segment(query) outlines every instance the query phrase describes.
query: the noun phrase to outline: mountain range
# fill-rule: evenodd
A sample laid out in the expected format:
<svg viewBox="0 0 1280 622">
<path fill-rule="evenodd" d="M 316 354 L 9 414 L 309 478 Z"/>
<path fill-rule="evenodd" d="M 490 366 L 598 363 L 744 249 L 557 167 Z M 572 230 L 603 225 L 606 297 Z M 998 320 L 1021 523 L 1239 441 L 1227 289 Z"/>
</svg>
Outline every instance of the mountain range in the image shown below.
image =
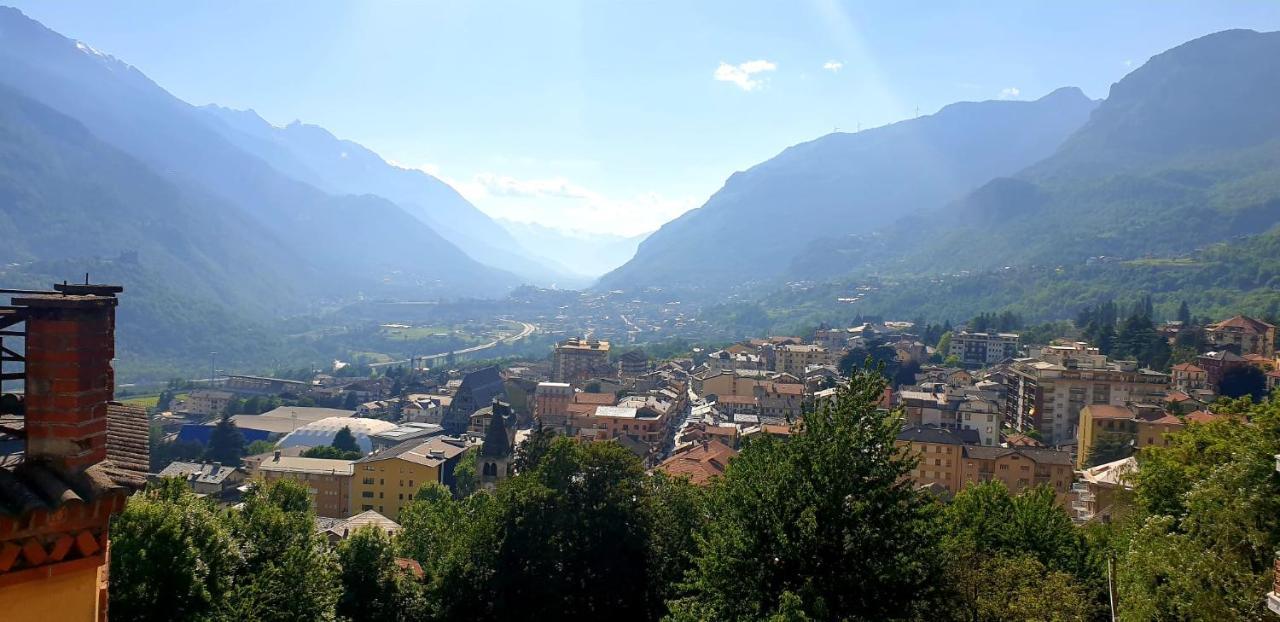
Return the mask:
<svg viewBox="0 0 1280 622">
<path fill-rule="evenodd" d="M 1011 174 L 1052 153 L 1070 133 L 1083 124 L 1096 104 L 1077 89 L 1064 87 L 1034 102 L 998 101 L 954 103 L 935 114 L 855 133 L 835 133 L 786 149 L 776 157 L 734 175 L 704 205 L 664 225 L 641 244 L 633 260 L 601 278 L 601 288 L 693 285 L 713 289 L 782 275 L 795 256 L 814 240 L 845 234 L 872 231 L 914 211 L 941 206 L 997 176 Z"/>
</svg>

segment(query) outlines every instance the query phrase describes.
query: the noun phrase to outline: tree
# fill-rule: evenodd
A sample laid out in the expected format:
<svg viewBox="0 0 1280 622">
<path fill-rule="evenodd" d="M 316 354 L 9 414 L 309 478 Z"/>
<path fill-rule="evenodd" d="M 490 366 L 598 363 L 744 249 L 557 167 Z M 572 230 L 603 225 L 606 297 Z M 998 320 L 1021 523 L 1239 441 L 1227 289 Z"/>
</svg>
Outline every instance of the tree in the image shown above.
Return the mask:
<svg viewBox="0 0 1280 622">
<path fill-rule="evenodd" d="M 341 542 L 337 549 L 337 558 L 341 571 L 339 576 L 342 589 L 336 608 L 341 619 L 353 622 L 374 622 L 425 619 L 428 612 L 422 586 L 410 575 L 396 564 L 396 558 L 392 541 L 382 529 L 367 524 Z"/>
<path fill-rule="evenodd" d="M 1223 396 L 1234 398 L 1245 396 L 1251 396 L 1255 401 L 1260 400 L 1267 395 L 1266 384 L 1266 375 L 1259 369 L 1251 365 L 1243 365 L 1225 370 L 1219 383 L 1219 391 Z"/>
<path fill-rule="evenodd" d="M 257 440 L 248 445 L 245 455 L 251 456 L 274 452 L 275 444 L 269 441 L 261 440 Z"/>
<path fill-rule="evenodd" d="M 468 497 L 477 490 L 479 481 L 478 460 L 478 450 L 474 447 L 468 449 L 461 457 L 454 468 L 454 490 L 459 497 Z"/>
<path fill-rule="evenodd" d="M 231 529 L 241 543 L 244 559 L 244 573 L 232 599 L 232 615 L 239 618 L 268 621 L 307 620 L 335 620 L 335 604 L 340 592 L 336 560 L 325 539 L 316 529 L 308 493 L 301 484 L 288 479 L 253 485 L 245 496 L 242 510 L 230 516 Z"/>
<path fill-rule="evenodd" d="M 1245 409 L 1249 420 L 1235 416 L 1206 424 L 1192 424 L 1168 437 L 1171 445 L 1146 447 L 1139 456 L 1140 468 L 1134 479 L 1137 510 L 1129 529 L 1117 543 L 1117 586 L 1121 620 L 1184 619 L 1207 620 L 1270 620 L 1261 594 L 1268 592 L 1273 574 L 1274 552 L 1280 542 L 1280 487 L 1276 482 L 1274 456 L 1280 449 L 1280 405 L 1270 399 L 1256 406 L 1238 402 L 1232 406 Z"/>
<path fill-rule="evenodd" d="M 530 471 L 538 467 L 543 457 L 549 452 L 556 435 L 552 428 L 544 427 L 538 420 L 527 438 L 516 447 L 512 463 L 514 472 Z"/>
<path fill-rule="evenodd" d="M 345 426 L 336 433 L 330 446 L 342 452 L 353 452 L 363 454 L 359 445 L 349 426 Z"/>
<path fill-rule="evenodd" d="M 1192 323 L 1192 316 L 1187 303 L 1184 299 L 1183 301 L 1181 301 L 1178 309 L 1176 318 L 1181 324 L 1182 328 L 1189 328 Z"/>
<path fill-rule="evenodd" d="M 931 590 L 940 571 L 931 502 L 908 479 L 915 460 L 896 446 L 902 416 L 877 409 L 886 381 L 877 371 L 858 369 L 833 403 L 828 401 L 804 418 L 797 432 L 784 442 L 767 435 L 751 439 L 707 492 L 707 525 L 702 531 L 686 596 L 673 603 L 680 615 L 722 620 L 758 620 L 781 610 L 783 593 L 792 592 L 801 600 L 800 607 L 787 606 L 816 619 L 883 619 L 903 616 Z"/>
<path fill-rule="evenodd" d="M 1087 452 L 1087 465 L 1091 467 L 1101 465 L 1128 457 L 1134 453 L 1133 440 L 1131 436 L 1116 432 L 1104 432 L 1099 433 L 1093 445 L 1082 449 Z"/>
<path fill-rule="evenodd" d="M 352 391 L 347 391 L 342 406 L 344 410 L 354 411 L 359 407 L 360 403 L 356 393 Z"/>
<path fill-rule="evenodd" d="M 363 452 L 357 451 L 343 451 L 331 446 L 318 446 L 309 448 L 302 452 L 301 456 L 309 458 L 331 459 L 342 460 L 357 460 L 364 456 Z"/>
<path fill-rule="evenodd" d="M 232 419 L 230 414 L 224 413 L 210 434 L 210 438 L 206 454 L 208 458 L 226 466 L 239 466 L 245 447 L 245 439 Z"/>
<path fill-rule="evenodd" d="M 236 543 L 209 503 L 196 498 L 183 481 L 173 478 L 154 484 L 143 494 L 130 499 L 125 509 L 112 523 L 110 566 L 110 608 L 112 619 L 130 621 L 158 621 L 200 619 L 214 616 L 231 592 L 240 561 Z"/>
</svg>

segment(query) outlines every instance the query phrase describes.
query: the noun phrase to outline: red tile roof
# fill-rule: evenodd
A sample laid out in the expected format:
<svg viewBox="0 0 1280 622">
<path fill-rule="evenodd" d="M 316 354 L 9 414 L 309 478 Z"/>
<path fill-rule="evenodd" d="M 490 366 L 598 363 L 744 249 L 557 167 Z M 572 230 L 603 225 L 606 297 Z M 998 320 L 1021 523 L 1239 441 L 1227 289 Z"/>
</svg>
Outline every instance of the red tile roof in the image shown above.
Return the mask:
<svg viewBox="0 0 1280 622">
<path fill-rule="evenodd" d="M 1264 332 L 1275 327 L 1265 322 L 1256 319 L 1241 315 L 1236 316 L 1209 326 L 1208 329 L 1233 328 L 1237 328 L 1259 332 Z"/>
<path fill-rule="evenodd" d="M 1205 370 L 1191 363 L 1184 363 L 1173 366 L 1172 371 L 1179 371 L 1191 373 L 1204 373 Z"/>
<path fill-rule="evenodd" d="M 1202 410 L 1198 410 L 1186 415 L 1185 420 L 1189 422 L 1202 423 L 1209 423 L 1218 420 L 1224 416 Z"/>
<path fill-rule="evenodd" d="M 675 476 L 686 476 L 692 483 L 700 485 L 709 482 L 712 478 L 722 475 L 729 462 L 738 452 L 718 441 L 707 441 L 692 446 L 673 455 L 655 468 Z"/>
<path fill-rule="evenodd" d="M 612 393 L 597 393 L 582 392 L 574 394 L 574 402 L 580 404 L 587 404 L 609 406 L 615 405 L 617 400 L 616 396 Z"/>
</svg>

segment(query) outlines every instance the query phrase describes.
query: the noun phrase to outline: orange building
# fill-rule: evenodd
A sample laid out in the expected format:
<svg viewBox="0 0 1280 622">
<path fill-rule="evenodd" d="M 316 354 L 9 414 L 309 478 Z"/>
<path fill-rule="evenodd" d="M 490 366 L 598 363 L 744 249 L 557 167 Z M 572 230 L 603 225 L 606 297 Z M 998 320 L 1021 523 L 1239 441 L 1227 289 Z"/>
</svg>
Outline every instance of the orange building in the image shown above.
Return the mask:
<svg viewBox="0 0 1280 622">
<path fill-rule="evenodd" d="M 345 518 L 351 516 L 351 486 L 354 470 L 354 462 L 350 460 L 324 459 L 282 455 L 282 451 L 275 451 L 272 456 L 253 466 L 252 475 L 268 482 L 284 479 L 289 479 L 297 482 L 306 488 L 317 516 L 331 518 Z"/>
<path fill-rule="evenodd" d="M 0 457 L 0 585 L 0 619 L 6 622 L 106 620 L 110 518 L 124 508 L 128 495 L 145 485 L 148 466 L 148 425 L 145 411 L 113 402 L 114 315 L 119 287 L 63 284 L 46 293 L 24 293 L 13 298 L 11 307 L 0 307 L 0 330 L 25 336 L 25 353 L 0 346 L 0 356 L 6 363 L 23 365 L 23 372 L 0 373 L 0 381 L 23 379 L 25 395 L 0 394 L 0 436 L 23 438 L 22 453 Z"/>
</svg>

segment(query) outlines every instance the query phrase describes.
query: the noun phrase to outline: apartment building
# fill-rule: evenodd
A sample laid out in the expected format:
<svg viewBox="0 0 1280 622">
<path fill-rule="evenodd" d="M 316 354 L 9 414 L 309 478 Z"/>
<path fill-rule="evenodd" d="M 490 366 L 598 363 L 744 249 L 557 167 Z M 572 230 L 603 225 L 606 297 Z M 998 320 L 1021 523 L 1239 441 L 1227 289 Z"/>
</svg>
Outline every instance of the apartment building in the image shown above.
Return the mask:
<svg viewBox="0 0 1280 622">
<path fill-rule="evenodd" d="M 903 409 L 908 424 L 944 427 L 952 429 L 971 430 L 978 434 L 978 444 L 991 446 L 999 443 L 1001 423 L 1003 415 L 1000 404 L 993 396 L 974 389 L 954 388 L 939 382 L 919 387 L 904 387 L 898 394 L 898 400 Z"/>
<path fill-rule="evenodd" d="M 1119 406 L 1104 404 L 1092 404 L 1081 409 L 1078 440 L 1077 469 L 1084 469 L 1091 461 L 1091 455 L 1097 443 L 1109 440 L 1128 444 L 1135 451 L 1151 445 L 1169 446 L 1168 434 L 1185 428 L 1184 420 L 1166 413 L 1158 406 L 1138 404 Z"/>
<path fill-rule="evenodd" d="M 373 510 L 393 520 L 398 520 L 402 509 L 414 496 L 423 485 L 433 482 L 453 487 L 453 469 L 461 455 L 468 449 L 466 443 L 461 438 L 436 436 L 423 441 L 413 440 L 355 461 L 351 487 L 350 513 L 356 513 Z"/>
<path fill-rule="evenodd" d="M 1205 327 L 1205 339 L 1214 347 L 1220 349 L 1229 349 L 1239 355 L 1255 354 L 1270 359 L 1275 358 L 1275 326 L 1240 314 L 1226 320 Z"/>
<path fill-rule="evenodd" d="M 777 347 L 775 370 L 784 373 L 790 374 L 798 378 L 803 378 L 807 367 L 811 366 L 832 365 L 837 363 L 836 355 L 830 350 L 822 346 L 811 344 L 788 344 Z"/>
<path fill-rule="evenodd" d="M 956 357 L 965 367 L 987 367 L 1017 356 L 1019 335 L 1011 333 L 994 333 L 959 331 L 952 334 L 948 355 Z"/>
<path fill-rule="evenodd" d="M 535 388 L 532 413 L 534 418 L 540 421 L 542 425 L 554 428 L 563 428 L 568 425 L 569 417 L 568 405 L 574 400 L 574 390 L 570 384 L 557 382 L 541 382 Z"/>
<path fill-rule="evenodd" d="M 1041 349 L 1036 358 L 1015 360 L 1003 373 L 1006 392 L 1004 423 L 1020 432 L 1038 430 L 1047 445 L 1054 446 L 1073 442 L 1076 438 L 1080 412 L 1086 405 L 1097 404 L 1124 405 L 1128 403 L 1160 403 L 1167 391 L 1168 375 L 1150 370 L 1139 369 L 1133 361 L 1110 361 L 1096 349 L 1083 343 L 1052 345 Z"/>
<path fill-rule="evenodd" d="M 285 456 L 278 450 L 271 457 L 251 467 L 251 476 L 269 482 L 284 479 L 292 480 L 305 487 L 317 516 L 332 518 L 345 518 L 351 515 L 351 486 L 354 469 L 353 461 Z"/>
<path fill-rule="evenodd" d="M 553 354 L 552 381 L 570 383 L 586 381 L 597 375 L 608 374 L 610 367 L 609 360 L 610 342 L 580 338 L 570 338 L 556 346 Z"/>
</svg>

